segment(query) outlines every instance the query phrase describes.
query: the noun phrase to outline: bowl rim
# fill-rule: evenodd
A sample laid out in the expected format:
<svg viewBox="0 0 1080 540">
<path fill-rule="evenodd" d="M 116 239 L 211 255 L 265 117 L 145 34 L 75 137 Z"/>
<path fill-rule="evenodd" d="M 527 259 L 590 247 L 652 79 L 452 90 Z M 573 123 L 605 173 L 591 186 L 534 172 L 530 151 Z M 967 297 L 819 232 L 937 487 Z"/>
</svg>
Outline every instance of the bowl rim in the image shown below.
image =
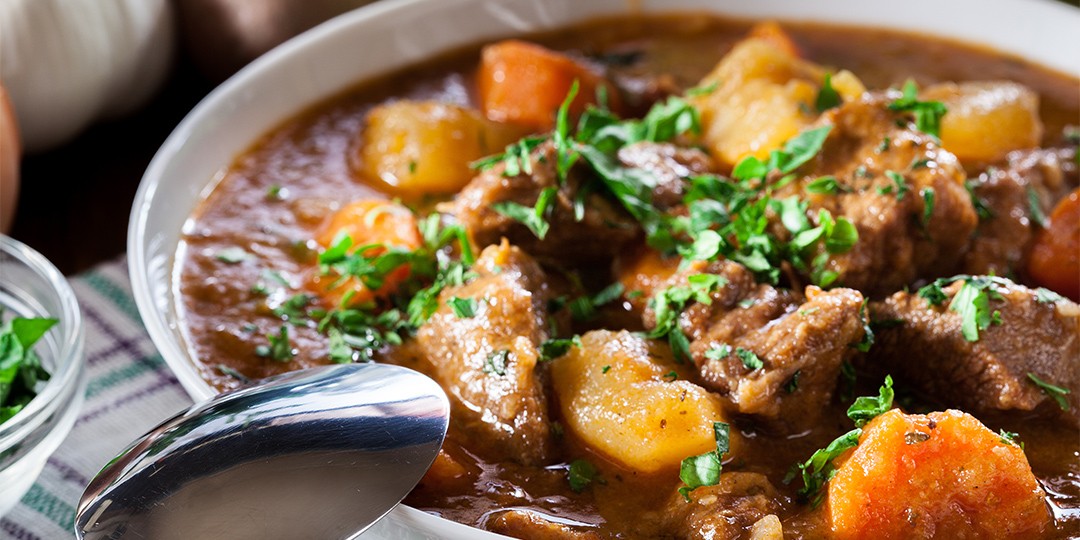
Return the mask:
<svg viewBox="0 0 1080 540">
<path fill-rule="evenodd" d="M 7 441 L 18 441 L 29 435 L 41 423 L 34 421 L 42 415 L 65 405 L 57 399 L 65 390 L 76 384 L 82 371 L 84 334 L 82 314 L 74 292 L 66 278 L 47 258 L 29 246 L 11 237 L 0 234 L 0 250 L 5 255 L 24 265 L 45 280 L 59 299 L 60 313 L 50 313 L 46 315 L 58 319 L 58 324 L 49 332 L 58 331 L 56 366 L 42 390 L 21 410 L 0 426 L 0 450 L 4 449 Z"/>
<path fill-rule="evenodd" d="M 1028 44 L 1023 36 L 1040 35 L 1029 29 L 1012 34 L 995 31 L 1026 24 L 1008 14 L 1022 9 L 1031 20 L 1061 28 L 1080 27 L 1080 10 L 1052 0 L 951 0 L 943 5 L 939 0 L 910 0 L 911 5 L 893 18 L 888 0 L 869 0 L 857 3 L 830 1 L 823 4 L 793 0 L 765 0 L 758 2 L 703 0 L 607 0 L 599 3 L 609 7 L 602 13 L 596 13 L 592 5 L 576 7 L 587 10 L 589 14 L 570 18 L 575 24 L 597 16 L 634 12 L 648 13 L 706 11 L 738 19 L 773 18 L 780 20 L 804 20 L 902 31 L 990 48 L 1072 77 L 1080 76 L 1080 46 L 1071 48 L 1074 54 L 1058 53 L 1051 62 L 1049 49 L 1078 41 L 1068 35 L 1042 35 L 1053 44 Z M 529 6 L 531 0 L 382 0 L 331 19 L 295 37 L 253 61 L 207 95 L 181 121 L 154 156 L 142 179 L 134 199 L 128 230 L 128 265 L 134 298 L 150 337 L 187 392 L 197 401 L 215 394 L 192 361 L 186 341 L 154 295 L 164 289 L 152 287 L 147 227 L 155 195 L 172 159 L 176 158 L 217 104 L 245 91 L 263 74 L 286 60 L 346 32 L 379 22 L 384 18 L 416 13 L 436 3 L 451 9 L 501 9 L 545 13 L 561 10 L 574 10 L 577 0 L 546 0 L 545 5 Z M 166 308 L 174 310 L 178 292 L 176 243 L 168 251 L 167 272 L 154 276 L 168 280 L 164 288 L 171 295 Z M 274 113 L 277 123 L 339 93 L 349 85 L 322 91 L 321 97 L 293 105 L 293 109 Z M 972 22 L 957 26 L 963 31 L 950 32 L 955 20 L 947 15 L 965 11 L 995 20 L 996 28 L 978 27 Z M 203 186 L 202 201 L 220 179 L 220 172 L 217 177 L 193 179 Z M 540 22 L 517 33 L 525 33 L 562 26 L 542 17 Z M 412 521 L 435 517 L 408 507 L 398 507 Z M 946 14 L 925 24 L 925 15 L 918 13 L 922 7 Z M 457 43 L 457 47 L 484 40 L 476 31 Z M 405 57 L 381 74 L 412 64 L 418 59 Z M 423 57 L 432 57 L 453 47 L 428 50 Z M 876 6 L 878 13 L 872 23 L 865 20 Z M 463 525 L 472 535 L 486 532 Z M 354 85 L 374 75 L 355 77 Z M 249 148 L 255 141 L 250 139 L 237 153 Z M 827 16 L 822 16 L 821 5 L 828 5 Z M 219 171 L 232 161 L 220 164 Z M 487 532 L 490 538 L 503 538 Z M 503 35 L 513 35 L 513 29 Z"/>
</svg>

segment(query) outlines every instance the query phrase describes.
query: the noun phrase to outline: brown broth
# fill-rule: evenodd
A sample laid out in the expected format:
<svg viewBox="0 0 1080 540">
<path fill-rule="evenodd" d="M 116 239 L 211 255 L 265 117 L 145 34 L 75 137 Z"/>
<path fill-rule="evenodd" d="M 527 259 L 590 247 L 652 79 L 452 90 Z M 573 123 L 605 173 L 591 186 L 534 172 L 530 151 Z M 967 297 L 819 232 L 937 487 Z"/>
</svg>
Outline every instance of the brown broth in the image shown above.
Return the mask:
<svg viewBox="0 0 1080 540">
<path fill-rule="evenodd" d="M 359 85 L 288 120 L 262 138 L 229 167 L 219 185 L 198 209 L 185 233 L 179 257 L 185 333 L 203 376 L 220 390 L 241 384 L 218 368 L 223 365 L 253 379 L 327 362 L 325 339 L 311 325 L 294 327 L 291 336 L 298 355 L 288 363 L 257 357 L 253 349 L 282 324 L 266 309 L 266 298 L 251 291 L 254 284 L 269 282 L 265 270 L 273 269 L 296 287 L 314 270 L 312 236 L 324 217 L 339 205 L 361 197 L 386 196 L 385 192 L 358 178 L 353 173 L 364 114 L 374 105 L 389 99 L 422 98 L 469 104 L 473 96 L 472 75 L 480 46 L 472 46 Z M 593 455 L 607 483 L 581 494 L 570 491 L 565 479 L 565 463 L 542 468 L 482 461 L 462 443 L 464 435 L 452 432 L 445 448 L 477 473 L 475 482 L 449 486 L 420 486 L 406 501 L 413 506 L 467 524 L 483 526 L 494 511 L 511 507 L 530 508 L 565 523 L 577 523 L 607 535 L 629 538 L 658 536 L 651 518 L 679 485 L 676 470 L 653 476 L 640 476 Z M 1003 54 L 939 39 L 881 30 L 795 23 L 785 25 L 810 60 L 853 71 L 871 88 L 897 86 L 909 77 L 921 82 L 1004 79 L 1022 82 L 1042 95 L 1042 113 L 1048 140 L 1058 138 L 1064 125 L 1078 123 L 1077 81 Z M 627 17 L 586 23 L 529 38 L 553 48 L 597 56 L 635 50 L 646 51 L 643 69 L 671 73 L 682 85 L 693 86 L 747 30 L 750 23 L 697 15 Z M 1020 433 L 1035 472 L 1050 495 L 1060 520 L 1050 538 L 1080 536 L 1080 436 L 1075 429 L 1014 418 L 990 423 L 992 428 L 1005 427 Z M 724 469 L 764 472 L 787 499 L 794 498 L 794 488 L 781 484 L 787 468 L 850 427 L 838 404 L 823 425 L 795 439 L 777 439 L 746 426 L 753 463 L 728 463 Z M 789 500 L 782 517 L 789 537 L 821 537 L 816 515 Z M 238 245 L 250 246 L 255 259 L 231 265 L 214 257 L 220 250 Z M 267 190 L 277 184 L 289 193 L 284 201 L 267 201 Z M 567 436 L 563 456 L 589 453 Z M 409 365 L 408 355 L 391 352 L 386 360 Z M 282 291 L 271 293 L 271 301 L 283 301 Z"/>
</svg>

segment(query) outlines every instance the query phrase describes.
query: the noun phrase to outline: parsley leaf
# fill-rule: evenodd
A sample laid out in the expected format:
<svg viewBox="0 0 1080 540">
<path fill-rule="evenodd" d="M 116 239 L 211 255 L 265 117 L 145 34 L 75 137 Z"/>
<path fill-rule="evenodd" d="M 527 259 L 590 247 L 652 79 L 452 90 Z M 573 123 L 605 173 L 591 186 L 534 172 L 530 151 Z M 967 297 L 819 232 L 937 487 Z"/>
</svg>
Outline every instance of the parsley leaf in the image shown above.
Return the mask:
<svg viewBox="0 0 1080 540">
<path fill-rule="evenodd" d="M 592 463 L 584 459 L 578 459 L 571 462 L 568 469 L 568 479 L 571 489 L 576 493 L 580 493 L 594 481 L 598 478 L 598 471 Z"/>
<path fill-rule="evenodd" d="M 473 298 L 460 298 L 455 296 L 449 299 L 447 303 L 451 308 L 454 314 L 459 318 L 471 318 L 476 315 L 477 301 Z"/>
<path fill-rule="evenodd" d="M 1029 210 L 1029 213 L 1033 222 L 1044 229 L 1048 227 L 1049 223 L 1049 220 L 1043 211 L 1038 193 L 1033 186 L 1029 185 L 1026 191 Z"/>
<path fill-rule="evenodd" d="M 921 224 L 924 229 L 929 225 L 935 206 L 935 189 L 928 187 L 920 190 L 920 194 L 923 201 L 923 209 L 921 221 Z"/>
<path fill-rule="evenodd" d="M 253 258 L 251 254 L 242 248 L 237 246 L 233 246 L 219 251 L 215 254 L 215 258 L 228 264 L 237 264 Z"/>
<path fill-rule="evenodd" d="M 735 349 L 735 354 L 747 369 L 754 370 L 762 368 L 764 365 L 761 359 L 752 351 L 740 347 Z"/>
<path fill-rule="evenodd" d="M 270 345 L 261 345 L 256 347 L 255 354 L 260 357 L 264 357 L 281 362 L 290 361 L 298 352 L 293 348 L 289 338 L 288 325 L 281 325 L 277 334 L 269 334 L 265 335 Z"/>
<path fill-rule="evenodd" d="M 37 394 L 38 381 L 48 380 L 51 376 L 43 367 L 37 354 L 33 351 L 33 347 L 58 320 L 50 318 L 28 318 L 16 317 L 6 322 L 0 329 L 0 424 L 14 416 L 28 404 Z"/>
<path fill-rule="evenodd" d="M 1059 294 L 1051 290 L 1041 287 L 1040 287 L 1035 290 L 1036 294 L 1036 301 L 1040 303 L 1054 303 L 1066 300 L 1066 298 Z"/>
<path fill-rule="evenodd" d="M 539 195 L 534 207 L 528 207 L 512 201 L 502 201 L 491 204 L 492 210 L 525 225 L 538 239 L 543 240 L 550 229 L 550 225 L 545 218 L 550 202 L 558 192 L 556 187 L 548 187 L 543 189 Z"/>
<path fill-rule="evenodd" d="M 506 349 L 500 349 L 489 354 L 486 358 L 482 370 L 485 373 L 501 376 L 505 376 L 507 368 L 510 351 Z"/>
<path fill-rule="evenodd" d="M 901 112 L 911 112 L 914 117 L 916 129 L 932 136 L 936 139 L 940 134 L 940 126 L 941 118 L 947 112 L 947 108 L 943 103 L 936 101 L 919 101 L 917 97 L 918 87 L 914 81 L 909 79 L 902 88 L 902 96 L 888 105 L 889 110 Z"/>
<path fill-rule="evenodd" d="M 854 421 L 856 427 L 861 428 L 870 420 L 886 412 L 891 409 L 894 397 L 893 384 L 892 377 L 887 375 L 885 379 L 884 384 L 879 390 L 879 395 L 875 397 L 862 396 L 857 398 L 847 411 L 847 416 Z"/>
<path fill-rule="evenodd" d="M 705 358 L 712 360 L 721 360 L 730 356 L 732 349 L 730 345 L 726 344 L 722 344 L 718 346 L 708 349 L 705 354 Z"/>
<path fill-rule="evenodd" d="M 829 175 L 820 177 L 812 181 L 805 186 L 805 190 L 809 193 L 818 194 L 836 194 L 842 191 L 848 191 L 847 186 L 840 184 L 834 176 Z"/>
<path fill-rule="evenodd" d="M 715 485 L 719 482 L 720 474 L 722 470 L 722 456 L 730 450 L 730 426 L 723 422 L 714 422 L 713 427 L 716 444 L 716 450 L 710 451 L 700 455 L 692 456 L 683 459 L 680 466 L 680 480 L 686 485 L 677 490 L 688 503 L 690 500 L 689 493 L 698 487 Z"/>
<path fill-rule="evenodd" d="M 582 347 L 581 337 L 576 335 L 571 338 L 548 339 L 540 344 L 540 361 L 549 361 L 561 357 L 567 353 L 571 347 Z"/>
<path fill-rule="evenodd" d="M 824 81 L 815 100 L 815 108 L 819 113 L 838 106 L 842 103 L 841 97 L 831 85 L 831 74 L 826 73 L 824 77 Z"/>
<path fill-rule="evenodd" d="M 964 337 L 967 341 L 973 342 L 979 340 L 979 331 L 988 329 L 991 324 L 1001 324 L 999 312 L 990 310 L 989 303 L 993 291 L 989 289 L 994 281 L 985 277 L 975 277 L 966 280 L 949 305 L 949 310 L 956 312 L 961 316 L 961 330 Z"/>
<path fill-rule="evenodd" d="M 1042 380 L 1032 372 L 1028 372 L 1027 377 L 1036 385 L 1049 397 L 1054 400 L 1063 411 L 1069 410 L 1070 406 L 1065 397 L 1065 395 L 1069 394 L 1071 390 L 1053 385 Z"/>
</svg>

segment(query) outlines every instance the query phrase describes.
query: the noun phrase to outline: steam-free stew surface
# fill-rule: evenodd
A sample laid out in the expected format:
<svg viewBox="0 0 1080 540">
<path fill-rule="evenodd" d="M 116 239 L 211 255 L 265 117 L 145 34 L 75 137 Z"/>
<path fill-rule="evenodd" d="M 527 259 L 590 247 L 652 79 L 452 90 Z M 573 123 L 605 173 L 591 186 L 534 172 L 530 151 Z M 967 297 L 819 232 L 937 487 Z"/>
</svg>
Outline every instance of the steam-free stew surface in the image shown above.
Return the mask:
<svg viewBox="0 0 1080 540">
<path fill-rule="evenodd" d="M 287 302 L 318 273 L 317 257 L 322 247 L 314 241 L 331 213 L 354 199 L 398 197 L 422 213 L 453 196 L 423 196 L 395 193 L 373 180 L 358 178 L 365 116 L 373 106 L 391 100 L 433 100 L 475 107 L 477 90 L 474 81 L 480 47 L 472 47 L 354 88 L 283 123 L 236 160 L 187 226 L 179 258 L 184 330 L 192 354 L 205 379 L 222 390 L 275 373 L 328 363 L 327 336 L 313 323 L 289 324 L 286 360 L 274 360 L 265 350 L 288 317 Z M 525 464 L 515 459 L 495 460 L 461 424 L 453 424 L 444 451 L 458 472 L 423 482 L 405 502 L 451 520 L 512 533 L 630 537 L 683 536 L 696 521 L 681 529 L 670 525 L 679 482 L 678 470 L 635 471 L 607 459 L 570 432 L 562 433 L 544 460 Z M 876 30 L 801 24 L 785 24 L 805 58 L 822 65 L 852 71 L 871 89 L 898 88 L 909 78 L 927 87 L 941 81 L 1008 80 L 1020 82 L 1039 94 L 1044 144 L 1055 144 L 1068 124 L 1078 123 L 1077 82 L 1005 55 L 929 38 Z M 528 40 L 591 58 L 621 75 L 623 81 L 654 81 L 661 74 L 677 88 L 693 88 L 749 29 L 751 24 L 696 15 L 595 21 Z M 743 441 L 739 459 L 725 463 L 723 471 L 763 473 L 775 490 L 775 509 L 787 537 L 817 537 L 830 535 L 820 513 L 795 497 L 800 483 L 784 484 L 789 468 L 853 427 L 844 413 L 849 403 L 836 395 L 813 425 L 796 433 L 781 433 L 747 415 L 731 420 L 731 429 Z M 979 416 L 992 429 L 1018 433 L 1056 521 L 1047 526 L 1046 538 L 1063 538 L 1080 536 L 1080 435 L 1075 426 L 1043 414 L 1014 412 Z M 619 300 L 586 325 L 590 328 L 641 330 L 628 301 Z M 376 359 L 424 369 L 439 359 L 416 359 L 425 350 L 410 343 L 382 351 Z M 613 281 L 609 261 L 575 266 L 580 276 L 552 281 L 582 281 L 593 290 Z M 908 412 L 962 407 L 905 389 L 902 378 L 896 384 Z M 600 471 L 588 487 L 576 493 L 567 479 L 568 463 L 583 458 Z M 500 518 L 507 509 L 527 509 L 559 526 L 537 527 Z M 862 366 L 853 395 L 876 395 L 881 371 Z M 748 535 L 749 524 L 731 516 L 732 529 Z M 556 422 L 560 418 L 554 399 L 547 406 Z"/>
</svg>

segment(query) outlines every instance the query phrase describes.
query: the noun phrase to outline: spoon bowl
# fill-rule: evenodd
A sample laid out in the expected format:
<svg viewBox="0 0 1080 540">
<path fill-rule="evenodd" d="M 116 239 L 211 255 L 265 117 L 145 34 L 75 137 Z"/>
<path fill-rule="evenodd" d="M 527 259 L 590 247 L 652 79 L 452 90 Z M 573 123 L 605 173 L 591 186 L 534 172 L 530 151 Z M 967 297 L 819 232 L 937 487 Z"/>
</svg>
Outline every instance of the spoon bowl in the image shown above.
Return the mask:
<svg viewBox="0 0 1080 540">
<path fill-rule="evenodd" d="M 75 522 L 77 537 L 93 540 L 130 538 L 181 539 L 353 538 L 387 513 L 415 486 L 434 460 L 446 434 L 450 408 L 444 392 L 434 381 L 412 370 L 387 364 L 349 364 L 313 368 L 271 377 L 252 387 L 221 394 L 194 406 L 159 425 L 109 463 L 90 483 L 80 501 Z"/>
</svg>

